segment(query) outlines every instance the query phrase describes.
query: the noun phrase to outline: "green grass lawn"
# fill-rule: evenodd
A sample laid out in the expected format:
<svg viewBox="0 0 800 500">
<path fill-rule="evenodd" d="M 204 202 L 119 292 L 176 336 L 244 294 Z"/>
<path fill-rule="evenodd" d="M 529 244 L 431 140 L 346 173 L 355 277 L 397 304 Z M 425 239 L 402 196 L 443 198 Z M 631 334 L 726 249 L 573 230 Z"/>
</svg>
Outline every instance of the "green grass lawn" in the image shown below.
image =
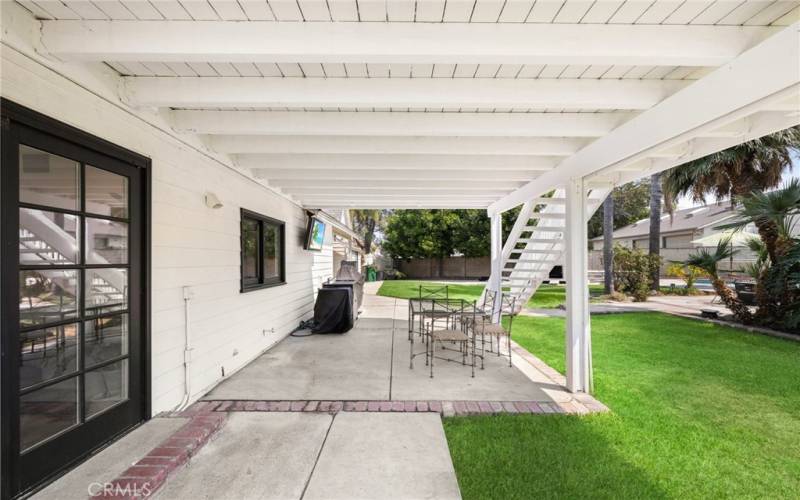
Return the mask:
<svg viewBox="0 0 800 500">
<path fill-rule="evenodd" d="M 656 313 L 630 313 L 592 317 L 596 397 L 609 406 L 613 412 L 582 417 L 569 415 L 519 415 L 446 418 L 445 430 L 464 499 L 516 498 L 800 498 L 800 343 L 754 335 L 728 327 Z M 564 323 L 562 318 L 518 317 L 513 324 L 515 340 L 558 370 L 564 371 Z"/>
<path fill-rule="evenodd" d="M 402 298 L 419 298 L 419 284 L 424 284 L 435 287 L 437 283 L 411 280 L 393 280 L 384 281 L 377 293 L 383 296 Z M 528 302 L 527 307 L 532 308 L 555 308 L 565 302 L 565 286 L 544 284 L 540 286 L 536 293 Z M 485 287 L 481 284 L 451 284 L 447 286 L 450 298 L 470 300 L 477 300 Z M 590 285 L 590 294 L 595 295 L 602 293 L 602 285 Z"/>
</svg>

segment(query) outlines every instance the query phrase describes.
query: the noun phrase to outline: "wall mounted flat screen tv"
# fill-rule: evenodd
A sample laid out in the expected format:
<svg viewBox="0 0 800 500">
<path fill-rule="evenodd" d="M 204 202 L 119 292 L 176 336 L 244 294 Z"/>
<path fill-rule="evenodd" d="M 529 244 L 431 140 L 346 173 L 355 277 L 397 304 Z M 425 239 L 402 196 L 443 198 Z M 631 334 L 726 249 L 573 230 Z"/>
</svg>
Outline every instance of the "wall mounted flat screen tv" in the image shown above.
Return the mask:
<svg viewBox="0 0 800 500">
<path fill-rule="evenodd" d="M 310 217 L 307 229 L 305 249 L 313 251 L 321 251 L 324 244 L 326 224 L 317 218 L 315 217 Z"/>
</svg>

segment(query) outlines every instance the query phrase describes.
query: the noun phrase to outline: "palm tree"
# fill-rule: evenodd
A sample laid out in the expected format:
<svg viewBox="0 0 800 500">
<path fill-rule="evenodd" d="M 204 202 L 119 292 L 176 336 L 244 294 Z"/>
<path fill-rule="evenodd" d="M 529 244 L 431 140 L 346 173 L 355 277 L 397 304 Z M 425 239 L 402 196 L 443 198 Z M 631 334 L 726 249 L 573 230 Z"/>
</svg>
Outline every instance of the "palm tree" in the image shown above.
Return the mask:
<svg viewBox="0 0 800 500">
<path fill-rule="evenodd" d="M 603 256 L 604 278 L 604 294 L 611 294 L 614 292 L 613 277 L 613 244 L 614 202 L 613 195 L 609 194 L 605 199 L 603 205 Z"/>
<path fill-rule="evenodd" d="M 711 277 L 713 287 L 722 301 L 732 312 L 736 320 L 744 324 L 750 324 L 753 318 L 751 313 L 747 306 L 726 286 L 724 281 L 719 277 L 718 267 L 719 263 L 724 261 L 732 256 L 736 251 L 731 247 L 729 239 L 723 239 L 719 241 L 715 250 L 711 252 L 704 248 L 700 249 L 695 253 L 691 254 L 685 262 L 686 265 L 693 266 L 701 269 Z"/>
<path fill-rule="evenodd" d="M 662 194 L 662 190 L 661 173 L 656 173 L 651 176 L 650 189 L 650 214 L 649 237 L 649 254 L 656 257 L 652 260 L 657 263 L 660 262 L 660 258 L 661 237 L 660 233 Z M 651 289 L 658 292 L 660 285 L 660 264 L 654 264 L 651 273 Z"/>
<path fill-rule="evenodd" d="M 754 193 L 742 199 L 741 205 L 737 210 L 737 216 L 732 222 L 719 226 L 720 229 L 740 229 L 750 224 L 756 224 L 762 239 L 749 242 L 748 246 L 758 255 L 757 262 L 744 269 L 756 279 L 756 296 L 759 307 L 756 314 L 756 319 L 763 323 L 780 323 L 796 301 L 796 292 L 790 284 L 794 264 L 792 259 L 786 258 L 798 244 L 794 232 L 800 213 L 800 181 L 794 179 L 784 187 L 776 191 Z"/>
<path fill-rule="evenodd" d="M 784 169 L 791 166 L 791 153 L 800 151 L 800 126 L 795 126 L 724 150 L 684 164 L 663 173 L 664 200 L 667 210 L 672 214 L 675 201 L 680 197 L 690 195 L 695 202 L 705 202 L 706 195 L 714 195 L 717 199 L 745 197 L 752 192 L 766 191 L 779 185 Z M 755 223 L 762 238 L 766 243 L 770 237 L 769 232 L 775 229 L 768 224 L 764 225 L 760 219 Z"/>
<path fill-rule="evenodd" d="M 793 179 L 781 189 L 767 192 L 754 192 L 750 195 L 741 199 L 741 206 L 737 211 L 737 217 L 731 222 L 717 227 L 721 229 L 740 229 L 752 223 L 757 227 L 766 252 L 771 262 L 775 263 L 793 246 L 793 236 L 798 216 L 800 216 L 800 181 Z"/>
</svg>

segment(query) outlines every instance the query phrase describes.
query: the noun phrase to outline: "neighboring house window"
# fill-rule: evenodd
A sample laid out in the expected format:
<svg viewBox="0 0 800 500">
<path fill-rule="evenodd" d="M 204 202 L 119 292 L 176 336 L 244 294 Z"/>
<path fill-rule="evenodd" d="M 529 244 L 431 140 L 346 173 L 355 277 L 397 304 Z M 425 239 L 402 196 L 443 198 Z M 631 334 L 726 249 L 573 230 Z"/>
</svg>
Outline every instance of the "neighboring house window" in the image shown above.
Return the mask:
<svg viewBox="0 0 800 500">
<path fill-rule="evenodd" d="M 662 237 L 662 248 L 667 248 L 667 237 Z"/>
<path fill-rule="evenodd" d="M 242 209 L 241 218 L 241 292 L 244 292 L 285 283 L 285 224 L 281 221 Z"/>
</svg>

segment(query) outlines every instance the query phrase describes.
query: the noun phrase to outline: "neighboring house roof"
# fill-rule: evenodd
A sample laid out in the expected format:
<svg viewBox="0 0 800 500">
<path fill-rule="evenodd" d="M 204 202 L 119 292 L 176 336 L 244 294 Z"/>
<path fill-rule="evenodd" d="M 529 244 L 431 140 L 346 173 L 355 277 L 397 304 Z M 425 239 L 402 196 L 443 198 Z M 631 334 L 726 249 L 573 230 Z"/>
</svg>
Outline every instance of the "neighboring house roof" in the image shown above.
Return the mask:
<svg viewBox="0 0 800 500">
<path fill-rule="evenodd" d="M 695 207 L 675 211 L 672 217 L 668 214 L 661 215 L 661 234 L 681 232 L 688 232 L 718 224 L 734 215 L 728 202 L 720 205 L 714 204 Z M 648 237 L 650 229 L 650 219 L 646 218 L 614 231 L 613 235 L 615 239 L 623 238 Z M 592 239 L 592 241 L 599 241 L 603 239 L 602 235 Z"/>
</svg>

